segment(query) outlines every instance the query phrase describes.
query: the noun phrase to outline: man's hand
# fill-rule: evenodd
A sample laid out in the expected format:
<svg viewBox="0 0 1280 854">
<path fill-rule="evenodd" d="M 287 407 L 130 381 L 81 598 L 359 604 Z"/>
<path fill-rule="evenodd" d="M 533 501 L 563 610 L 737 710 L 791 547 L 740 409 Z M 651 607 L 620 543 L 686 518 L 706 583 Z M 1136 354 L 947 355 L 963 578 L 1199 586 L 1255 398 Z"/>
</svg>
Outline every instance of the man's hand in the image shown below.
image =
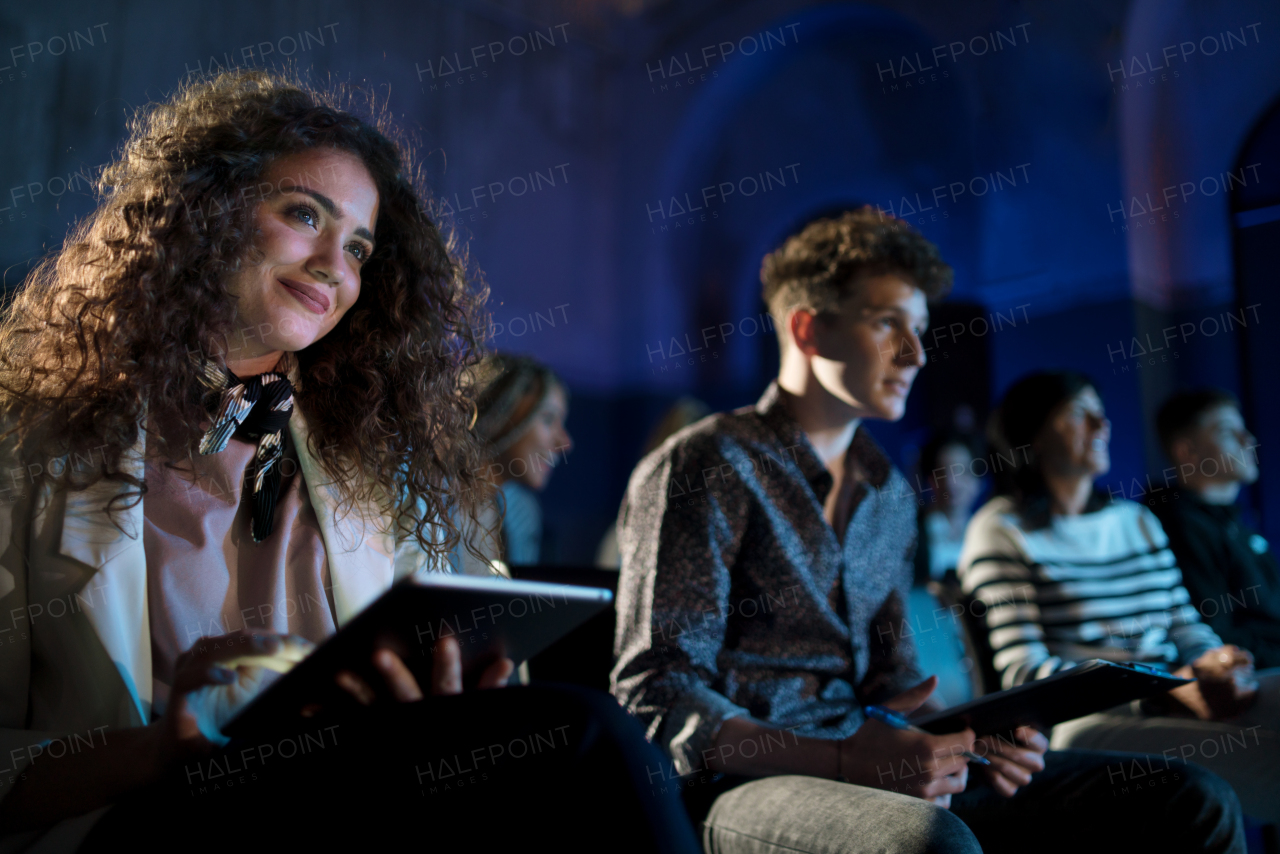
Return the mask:
<svg viewBox="0 0 1280 854">
<path fill-rule="evenodd" d="M 968 783 L 968 761 L 961 755 L 964 750 L 973 751 L 975 740 L 972 729 L 945 735 L 935 735 L 899 730 L 869 719 L 852 736 L 840 743 L 842 770 L 848 782 L 920 797 L 948 809 L 952 794 L 962 792 Z M 880 705 L 906 716 L 924 704 L 937 685 L 936 676 L 930 678 Z"/>
<path fill-rule="evenodd" d="M 1043 757 L 1049 746 L 1048 739 L 1036 729 L 1024 726 L 1018 728 L 1011 733 L 1012 738 L 1005 736 L 985 736 L 977 740 L 977 747 L 974 752 L 990 761 L 992 765 L 984 770 L 993 788 L 1005 797 L 1012 797 L 1019 787 L 1030 784 L 1032 774 L 1043 770 L 1045 766 Z"/>
<path fill-rule="evenodd" d="M 1174 672 L 1176 676 L 1197 679 L 1195 683 L 1179 687 L 1169 692 L 1169 696 L 1188 709 L 1200 720 L 1220 720 L 1244 713 L 1256 700 L 1258 685 L 1255 675 L 1252 653 L 1229 644 L 1204 653 L 1195 662 Z"/>
</svg>

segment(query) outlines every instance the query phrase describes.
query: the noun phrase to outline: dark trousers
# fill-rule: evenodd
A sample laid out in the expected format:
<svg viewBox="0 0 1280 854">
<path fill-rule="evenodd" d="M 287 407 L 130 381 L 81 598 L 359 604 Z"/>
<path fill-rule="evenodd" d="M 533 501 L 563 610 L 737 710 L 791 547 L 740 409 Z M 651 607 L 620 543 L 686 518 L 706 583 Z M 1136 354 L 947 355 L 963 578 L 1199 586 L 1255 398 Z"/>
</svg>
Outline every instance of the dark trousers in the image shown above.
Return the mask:
<svg viewBox="0 0 1280 854">
<path fill-rule="evenodd" d="M 395 848 L 473 851 L 543 849 L 559 851 L 614 850 L 692 854 L 701 850 L 677 795 L 657 793 L 648 783 L 650 770 L 661 766 L 661 754 L 645 740 L 641 726 L 604 693 L 568 686 L 541 685 L 472 692 L 411 703 L 346 708 L 285 731 L 233 742 L 209 757 L 189 762 L 162 783 L 116 804 L 96 826 L 81 851 L 149 850 L 163 846 L 184 850 L 263 850 L 273 845 L 320 850 Z"/>
<path fill-rule="evenodd" d="M 1072 854 L 1206 852 L 1244 854 L 1245 840 L 1238 798 L 1227 783 L 1204 768 L 1155 755 L 1072 750 L 1046 753 L 1045 768 L 1011 798 L 1005 798 L 988 785 L 983 772 L 971 769 L 967 791 L 953 796 L 949 813 L 920 801 L 887 795 L 877 790 L 803 777 L 753 779 L 706 773 L 680 779 L 679 784 L 694 821 L 703 821 L 707 849 L 719 852 L 865 852 L 880 851 L 945 852 L 949 854 L 1024 852 Z"/>
<path fill-rule="evenodd" d="M 1030 784 L 1020 789 L 1012 799 L 997 794 L 973 768 L 966 792 L 953 796 L 951 810 L 973 831 L 986 854 L 1029 851 L 1048 852 L 1158 851 L 1163 852 L 1245 852 L 1245 841 L 1241 810 L 1235 792 L 1222 778 L 1199 766 L 1155 755 L 1102 751 L 1069 750 L 1047 752 L 1044 771 L 1034 775 Z"/>
</svg>

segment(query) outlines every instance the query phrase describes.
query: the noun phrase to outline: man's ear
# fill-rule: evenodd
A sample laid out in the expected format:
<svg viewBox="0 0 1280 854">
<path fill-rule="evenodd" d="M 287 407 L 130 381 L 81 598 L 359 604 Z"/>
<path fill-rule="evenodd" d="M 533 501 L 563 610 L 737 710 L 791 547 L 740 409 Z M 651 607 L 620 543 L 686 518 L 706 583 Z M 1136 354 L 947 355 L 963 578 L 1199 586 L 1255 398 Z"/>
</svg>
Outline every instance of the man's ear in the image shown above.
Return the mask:
<svg viewBox="0 0 1280 854">
<path fill-rule="evenodd" d="M 807 356 L 818 355 L 817 332 L 816 327 L 819 321 L 816 315 L 812 310 L 804 308 L 794 308 L 787 315 L 788 328 L 796 348 Z"/>
<path fill-rule="evenodd" d="M 1180 466 L 1185 463 L 1196 465 L 1200 459 L 1195 450 L 1194 444 L 1190 437 L 1184 435 L 1171 441 L 1168 451 L 1171 461 L 1176 465 Z"/>
</svg>

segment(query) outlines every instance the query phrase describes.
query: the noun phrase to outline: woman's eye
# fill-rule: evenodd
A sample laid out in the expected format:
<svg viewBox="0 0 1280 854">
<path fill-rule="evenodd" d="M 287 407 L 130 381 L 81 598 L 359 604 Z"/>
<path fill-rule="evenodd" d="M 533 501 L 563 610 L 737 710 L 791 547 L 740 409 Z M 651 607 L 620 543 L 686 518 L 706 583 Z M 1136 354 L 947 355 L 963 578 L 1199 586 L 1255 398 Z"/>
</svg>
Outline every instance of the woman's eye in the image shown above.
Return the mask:
<svg viewBox="0 0 1280 854">
<path fill-rule="evenodd" d="M 362 263 L 368 259 L 369 253 L 366 247 L 361 244 L 351 244 L 348 248 L 352 251 L 353 255 Z"/>
<path fill-rule="evenodd" d="M 294 217 L 299 221 L 314 226 L 318 224 L 318 215 L 314 209 L 306 205 L 300 205 L 289 210 L 289 214 Z"/>
</svg>

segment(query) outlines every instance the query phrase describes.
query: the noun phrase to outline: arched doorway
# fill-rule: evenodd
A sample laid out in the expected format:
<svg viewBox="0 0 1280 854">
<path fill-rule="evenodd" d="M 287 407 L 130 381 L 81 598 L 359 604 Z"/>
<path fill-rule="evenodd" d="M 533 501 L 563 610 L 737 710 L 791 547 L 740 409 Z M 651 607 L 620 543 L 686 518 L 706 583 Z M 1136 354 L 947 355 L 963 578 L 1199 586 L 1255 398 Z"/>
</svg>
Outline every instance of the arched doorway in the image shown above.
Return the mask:
<svg viewBox="0 0 1280 854">
<path fill-rule="evenodd" d="M 684 307 L 683 327 L 696 333 L 731 323 L 735 332 L 722 338 L 712 331 L 717 348 L 695 372 L 688 372 L 689 390 L 715 404 L 738 405 L 764 386 L 776 365 L 776 347 L 759 294 L 759 260 L 803 223 L 827 213 L 869 203 L 900 210 L 903 198 L 913 200 L 930 188 L 973 172 L 970 96 L 958 72 L 890 92 L 879 84 L 885 68 L 902 57 L 927 57 L 936 40 L 897 12 L 860 4 L 828 4 L 786 17 L 785 26 L 799 24 L 800 42 L 776 49 L 756 61 L 730 65 L 691 102 L 668 148 L 661 176 L 663 204 L 688 199 L 707 208 L 683 232 L 672 230 L 653 235 L 643 278 L 667 294 L 654 293 L 653 302 Z M 972 281 L 980 217 L 974 209 L 916 214 L 911 221 L 940 246 L 963 283 Z M 734 187 L 734 195 L 707 203 L 698 194 L 704 188 Z"/>
</svg>

